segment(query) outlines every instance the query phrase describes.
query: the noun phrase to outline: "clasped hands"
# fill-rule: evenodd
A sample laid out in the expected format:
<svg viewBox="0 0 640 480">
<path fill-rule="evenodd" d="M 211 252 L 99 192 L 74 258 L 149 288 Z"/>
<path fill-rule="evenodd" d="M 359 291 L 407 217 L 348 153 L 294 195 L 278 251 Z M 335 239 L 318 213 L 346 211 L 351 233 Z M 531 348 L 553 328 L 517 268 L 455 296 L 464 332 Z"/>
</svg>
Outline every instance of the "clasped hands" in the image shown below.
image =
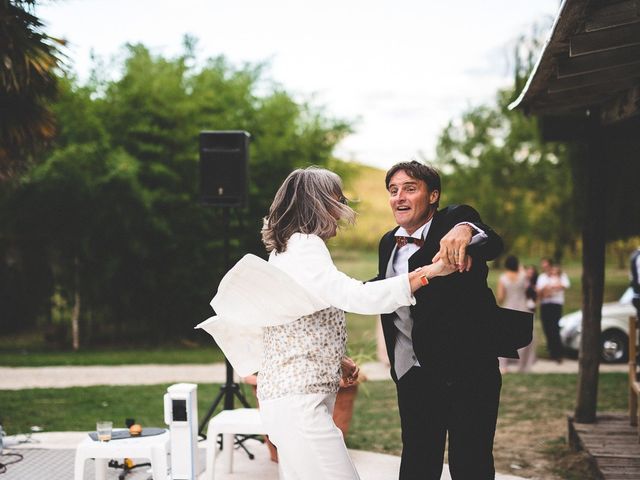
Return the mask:
<svg viewBox="0 0 640 480">
<path fill-rule="evenodd" d="M 356 384 L 359 376 L 359 368 L 353 360 L 346 356 L 341 359 L 341 367 L 342 377 L 340 383 L 340 387 L 347 387 Z"/>
<path fill-rule="evenodd" d="M 442 260 L 443 268 L 457 270 L 458 272 L 469 271 L 472 265 L 472 257 L 467 254 L 467 248 L 473 237 L 473 229 L 470 225 L 464 224 L 459 224 L 452 229 L 440 240 L 440 249 L 433 258 L 432 261 L 435 265 L 439 260 Z"/>
</svg>

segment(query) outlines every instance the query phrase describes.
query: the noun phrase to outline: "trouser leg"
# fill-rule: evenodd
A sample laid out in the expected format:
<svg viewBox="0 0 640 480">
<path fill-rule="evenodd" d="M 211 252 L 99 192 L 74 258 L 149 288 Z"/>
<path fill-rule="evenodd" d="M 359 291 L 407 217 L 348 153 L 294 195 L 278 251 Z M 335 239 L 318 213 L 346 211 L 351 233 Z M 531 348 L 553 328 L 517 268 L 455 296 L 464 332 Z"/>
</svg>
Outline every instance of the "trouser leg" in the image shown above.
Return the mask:
<svg viewBox="0 0 640 480">
<path fill-rule="evenodd" d="M 496 426 L 501 386 L 500 370 L 496 367 L 475 371 L 474 375 L 455 381 L 450 390 L 451 413 L 448 431 L 449 435 L 449 464 L 452 480 L 493 480 L 495 476 L 493 453 L 493 444 Z"/>
<path fill-rule="evenodd" d="M 559 320 L 562 314 L 562 305 L 550 303 L 546 304 L 541 304 L 541 317 L 543 325 L 543 329 L 547 340 L 547 348 L 552 359 L 558 359 L 562 358 L 562 347 L 559 330 Z"/>
<path fill-rule="evenodd" d="M 446 420 L 448 416 L 448 405 L 442 391 L 443 383 L 430 378 L 424 374 L 424 370 L 419 367 L 413 367 L 397 383 L 398 404 L 401 421 L 403 449 L 401 459 L 400 480 L 440 480 L 443 466 L 444 449 L 446 434 Z"/>
<path fill-rule="evenodd" d="M 360 480 L 348 452 L 341 432 L 334 424 L 332 417 L 336 394 L 309 394 L 307 395 L 295 395 L 278 399 L 261 401 L 261 414 L 271 440 L 278 447 L 279 465 L 282 480 Z"/>
</svg>

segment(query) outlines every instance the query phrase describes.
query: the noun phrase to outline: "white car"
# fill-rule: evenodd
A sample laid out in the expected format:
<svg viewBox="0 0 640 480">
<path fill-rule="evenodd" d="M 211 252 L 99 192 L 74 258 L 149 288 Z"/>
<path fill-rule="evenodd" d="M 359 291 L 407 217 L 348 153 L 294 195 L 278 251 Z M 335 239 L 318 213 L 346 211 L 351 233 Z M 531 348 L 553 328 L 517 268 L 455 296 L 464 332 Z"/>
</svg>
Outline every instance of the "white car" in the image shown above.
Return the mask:
<svg viewBox="0 0 640 480">
<path fill-rule="evenodd" d="M 632 304 L 633 290 L 629 287 L 618 301 L 603 304 L 601 325 L 602 337 L 602 360 L 607 363 L 623 362 L 627 360 L 628 354 L 628 330 L 629 316 L 636 316 L 636 310 Z M 571 352 L 575 353 L 579 352 L 582 324 L 582 311 L 576 311 L 562 317 L 559 322 L 561 340 L 564 347 Z"/>
</svg>

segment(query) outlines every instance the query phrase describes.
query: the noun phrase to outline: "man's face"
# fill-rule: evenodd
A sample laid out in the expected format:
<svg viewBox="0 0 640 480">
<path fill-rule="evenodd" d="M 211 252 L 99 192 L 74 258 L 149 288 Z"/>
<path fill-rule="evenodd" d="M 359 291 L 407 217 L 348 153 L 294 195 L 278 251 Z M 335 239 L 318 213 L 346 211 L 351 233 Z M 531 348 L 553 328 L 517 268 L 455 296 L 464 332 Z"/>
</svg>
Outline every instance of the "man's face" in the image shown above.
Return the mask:
<svg viewBox="0 0 640 480">
<path fill-rule="evenodd" d="M 549 274 L 550 272 L 550 268 L 551 266 L 548 260 L 544 259 L 542 259 L 541 262 L 541 270 L 546 273 Z"/>
<path fill-rule="evenodd" d="M 439 197 L 439 191 L 435 190 L 430 192 L 426 183 L 422 180 L 418 180 L 411 177 L 403 170 L 400 170 L 391 177 L 388 188 L 390 196 L 389 202 L 397 224 L 405 229 L 410 235 L 429 220 L 435 210 L 435 204 Z"/>
</svg>

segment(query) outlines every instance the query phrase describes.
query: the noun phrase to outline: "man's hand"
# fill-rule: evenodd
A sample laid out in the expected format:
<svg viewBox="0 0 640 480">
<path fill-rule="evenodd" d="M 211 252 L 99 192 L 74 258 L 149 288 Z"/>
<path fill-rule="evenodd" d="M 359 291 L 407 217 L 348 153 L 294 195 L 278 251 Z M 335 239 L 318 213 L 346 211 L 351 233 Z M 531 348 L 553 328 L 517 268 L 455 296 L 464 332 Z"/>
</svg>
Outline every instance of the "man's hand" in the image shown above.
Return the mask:
<svg viewBox="0 0 640 480">
<path fill-rule="evenodd" d="M 349 386 L 353 385 L 357 382 L 359 374 L 359 368 L 351 358 L 345 356 L 341 361 L 341 367 L 342 375 L 341 386 Z"/>
<path fill-rule="evenodd" d="M 445 265 L 449 265 L 454 266 L 460 272 L 467 271 L 471 268 L 472 262 L 471 257 L 466 254 L 466 250 L 473 237 L 473 228 L 466 224 L 461 224 L 456 226 L 447 233 L 440 241 L 440 249 L 436 255 L 431 259 L 434 263 L 441 259 Z"/>
</svg>

